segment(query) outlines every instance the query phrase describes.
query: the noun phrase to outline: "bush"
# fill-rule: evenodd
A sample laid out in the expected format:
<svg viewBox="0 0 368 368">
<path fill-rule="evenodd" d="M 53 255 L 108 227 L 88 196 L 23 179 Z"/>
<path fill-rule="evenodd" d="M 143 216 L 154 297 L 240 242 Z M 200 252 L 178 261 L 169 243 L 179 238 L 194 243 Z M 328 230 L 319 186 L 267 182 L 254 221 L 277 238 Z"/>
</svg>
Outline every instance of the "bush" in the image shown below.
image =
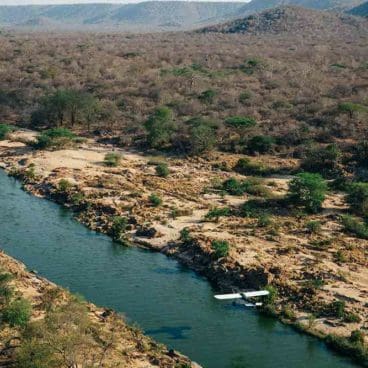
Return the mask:
<svg viewBox="0 0 368 368">
<path fill-rule="evenodd" d="M 22 298 L 10 302 L 10 304 L 3 309 L 2 314 L 2 321 L 9 324 L 12 328 L 13 327 L 17 326 L 22 327 L 26 326 L 31 316 L 31 307 L 30 303 L 26 300 Z"/>
<path fill-rule="evenodd" d="M 274 138 L 269 136 L 253 136 L 247 143 L 247 151 L 251 154 L 258 153 L 263 154 L 267 153 L 271 151 L 275 142 Z"/>
<path fill-rule="evenodd" d="M 165 163 L 161 163 L 157 165 L 155 169 L 156 173 L 159 177 L 162 177 L 167 178 L 170 173 L 170 171 L 167 164 Z"/>
<path fill-rule="evenodd" d="M 363 332 L 359 330 L 354 330 L 353 332 L 352 330 L 350 337 L 349 336 L 349 341 L 353 343 L 364 344 L 364 342 L 365 336 Z"/>
<path fill-rule="evenodd" d="M 230 216 L 231 212 L 231 211 L 228 207 L 224 207 L 222 208 L 214 208 L 209 211 L 206 215 L 205 218 L 210 220 L 212 219 L 216 219 L 216 221 L 219 217 L 226 216 Z"/>
<path fill-rule="evenodd" d="M 124 237 L 127 226 L 128 221 L 127 220 L 125 217 L 115 216 L 113 219 L 111 229 L 111 235 L 115 241 L 123 240 L 121 239 Z"/>
<path fill-rule="evenodd" d="M 230 247 L 228 242 L 224 240 L 213 240 L 211 244 L 211 247 L 214 251 L 214 253 L 213 253 L 216 259 L 217 259 L 228 256 Z"/>
<path fill-rule="evenodd" d="M 320 221 L 309 221 L 306 225 L 306 227 L 310 233 L 319 233 L 321 230 L 321 225 Z"/>
<path fill-rule="evenodd" d="M 11 131 L 11 129 L 8 125 L 4 124 L 0 124 L 0 140 L 4 140 L 7 139 L 8 136 Z"/>
<path fill-rule="evenodd" d="M 340 172 L 339 168 L 339 164 L 341 156 L 341 152 L 336 145 L 329 145 L 327 147 L 309 150 L 306 155 L 301 164 L 301 168 L 306 171 L 309 172 L 319 173 L 323 176 L 327 178 L 335 178 Z"/>
<path fill-rule="evenodd" d="M 48 130 L 47 130 L 38 135 L 34 147 L 39 149 L 52 148 L 62 148 L 66 146 L 72 142 L 76 139 L 76 135 L 68 129 L 64 128 L 53 128 Z"/>
<path fill-rule="evenodd" d="M 152 206 L 157 207 L 161 205 L 162 203 L 162 199 L 156 194 L 152 193 L 149 197 L 149 200 L 152 205 Z"/>
<path fill-rule="evenodd" d="M 209 89 L 211 90 L 206 90 L 201 93 L 198 97 L 199 100 L 204 103 L 208 104 L 212 104 L 214 101 L 215 96 L 217 95 L 216 91 Z"/>
<path fill-rule="evenodd" d="M 268 291 L 269 293 L 270 294 L 266 296 L 264 300 L 264 304 L 267 305 L 275 305 L 278 295 L 278 291 L 276 287 L 272 285 L 267 285 L 264 289 Z"/>
<path fill-rule="evenodd" d="M 210 121 L 204 120 L 199 118 L 195 118 L 187 122 L 191 125 L 189 131 L 189 137 L 190 153 L 193 155 L 200 155 L 204 153 L 212 150 L 215 146 L 217 141 L 216 136 L 215 125 Z"/>
<path fill-rule="evenodd" d="M 120 163 L 123 157 L 122 156 L 120 153 L 112 152 L 108 153 L 107 153 L 104 158 L 104 163 L 106 166 L 113 167 L 117 167 Z"/>
<path fill-rule="evenodd" d="M 180 232 L 180 239 L 183 243 L 187 245 L 191 243 L 193 239 L 188 228 L 183 228 Z"/>
<path fill-rule="evenodd" d="M 359 315 L 355 313 L 351 312 L 345 312 L 344 318 L 344 322 L 349 323 L 357 323 L 361 321 L 361 319 Z"/>
<path fill-rule="evenodd" d="M 289 190 L 288 197 L 289 203 L 299 206 L 303 206 L 307 211 L 313 213 L 317 213 L 321 208 L 322 204 L 324 200 L 327 189 L 327 185 L 323 178 L 319 174 L 305 173 L 301 173 L 296 176 L 289 184 Z"/>
<path fill-rule="evenodd" d="M 350 205 L 351 210 L 355 213 L 364 217 L 368 217 L 368 183 L 352 183 L 348 188 L 348 192 L 347 201 Z"/>
<path fill-rule="evenodd" d="M 69 181 L 65 179 L 61 179 L 58 184 L 58 191 L 62 193 L 65 193 L 71 190 L 73 186 Z"/>
<path fill-rule="evenodd" d="M 342 223 L 344 227 L 344 230 L 350 233 L 355 235 L 359 238 L 364 239 L 368 239 L 368 227 L 365 223 L 358 219 L 352 216 L 346 215 L 342 217 Z"/>
<path fill-rule="evenodd" d="M 233 116 L 231 117 L 230 117 L 225 120 L 225 124 L 234 128 L 248 128 L 252 127 L 256 125 L 256 121 L 255 118 L 247 116 Z"/>
<path fill-rule="evenodd" d="M 147 137 L 147 142 L 151 148 L 162 148 L 169 143 L 170 143 L 172 135 L 175 131 L 176 127 L 173 121 L 173 114 L 170 108 L 164 107 L 159 107 L 153 112 L 145 123 L 144 126 L 148 134 Z"/>
<path fill-rule="evenodd" d="M 240 158 L 234 168 L 235 171 L 243 175 L 248 175 L 263 176 L 267 174 L 269 170 L 266 167 L 259 163 L 255 163 L 253 162 L 248 158 Z"/>
</svg>

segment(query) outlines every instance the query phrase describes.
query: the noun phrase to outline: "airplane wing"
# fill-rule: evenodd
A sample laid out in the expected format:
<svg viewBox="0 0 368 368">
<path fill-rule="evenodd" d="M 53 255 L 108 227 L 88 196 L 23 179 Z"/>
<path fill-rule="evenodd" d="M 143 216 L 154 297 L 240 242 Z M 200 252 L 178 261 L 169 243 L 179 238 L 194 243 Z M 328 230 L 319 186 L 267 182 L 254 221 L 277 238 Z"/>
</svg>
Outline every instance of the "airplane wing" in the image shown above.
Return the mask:
<svg viewBox="0 0 368 368">
<path fill-rule="evenodd" d="M 231 294 L 215 295 L 215 297 L 216 299 L 221 300 L 237 299 L 241 299 L 242 297 L 243 296 L 239 293 L 234 293 L 236 294 Z"/>
<path fill-rule="evenodd" d="M 241 295 L 246 298 L 257 297 L 261 296 L 265 296 L 269 295 L 269 291 L 265 290 L 261 290 L 261 291 L 242 292 Z"/>
</svg>

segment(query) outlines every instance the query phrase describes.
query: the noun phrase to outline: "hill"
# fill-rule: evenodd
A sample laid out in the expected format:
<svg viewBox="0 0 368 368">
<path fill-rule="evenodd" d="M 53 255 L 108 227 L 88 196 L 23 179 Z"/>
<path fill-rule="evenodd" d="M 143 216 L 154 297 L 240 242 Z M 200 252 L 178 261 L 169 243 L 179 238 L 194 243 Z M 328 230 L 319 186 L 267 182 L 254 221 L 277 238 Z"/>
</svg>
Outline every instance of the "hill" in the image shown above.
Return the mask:
<svg viewBox="0 0 368 368">
<path fill-rule="evenodd" d="M 359 16 L 368 17 L 368 1 L 350 10 L 349 13 L 354 15 Z"/>
<path fill-rule="evenodd" d="M 271 8 L 282 6 L 292 5 L 307 8 L 321 10 L 338 10 L 349 9 L 356 5 L 362 4 L 362 0 L 252 0 L 241 8 L 238 14 L 242 14 L 247 15 L 262 11 Z"/>
<path fill-rule="evenodd" d="M 186 29 L 200 25 L 212 24 L 224 20 L 236 13 L 243 5 L 242 3 L 220 2 L 153 1 L 148 1 L 134 4 L 88 4 L 33 6 L 0 6 L 0 26 L 15 28 L 27 28 L 70 29 L 74 30 L 83 29 L 114 29 L 131 30 Z"/>
<path fill-rule="evenodd" d="M 332 35 L 336 34 L 340 35 L 357 34 L 361 33 L 366 35 L 368 32 L 368 23 L 364 20 L 344 14 L 329 12 L 322 12 L 298 7 L 286 6 L 266 10 L 258 14 L 250 15 L 246 17 L 218 25 L 206 27 L 198 31 L 201 32 L 238 33 L 254 35 L 263 34 L 275 34 L 279 35 L 284 33 L 305 35 Z"/>
<path fill-rule="evenodd" d="M 175 1 L 147 1 L 131 4 L 98 4 L 48 5 L 18 6 L 0 6 L 0 26 L 19 29 L 52 30 L 84 30 L 103 31 L 114 30 L 131 31 L 186 30 L 228 21 L 256 13 L 270 8 L 274 8 L 283 5 L 293 5 L 321 10 L 331 9 L 336 10 L 348 10 L 357 5 L 361 4 L 363 0 L 253 0 L 248 3 L 234 2 Z"/>
</svg>

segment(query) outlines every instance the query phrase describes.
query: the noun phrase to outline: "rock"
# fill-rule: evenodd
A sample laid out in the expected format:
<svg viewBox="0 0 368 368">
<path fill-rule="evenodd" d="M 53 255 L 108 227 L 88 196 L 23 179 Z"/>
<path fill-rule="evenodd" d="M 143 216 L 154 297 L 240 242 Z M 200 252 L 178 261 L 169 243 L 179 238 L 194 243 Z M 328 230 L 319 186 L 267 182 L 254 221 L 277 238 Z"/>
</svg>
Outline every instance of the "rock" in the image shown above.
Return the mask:
<svg viewBox="0 0 368 368">
<path fill-rule="evenodd" d="M 138 229 L 136 232 L 136 236 L 142 237 L 153 238 L 157 236 L 158 232 L 155 228 L 152 227 L 148 228 L 143 228 L 145 227 Z"/>
</svg>

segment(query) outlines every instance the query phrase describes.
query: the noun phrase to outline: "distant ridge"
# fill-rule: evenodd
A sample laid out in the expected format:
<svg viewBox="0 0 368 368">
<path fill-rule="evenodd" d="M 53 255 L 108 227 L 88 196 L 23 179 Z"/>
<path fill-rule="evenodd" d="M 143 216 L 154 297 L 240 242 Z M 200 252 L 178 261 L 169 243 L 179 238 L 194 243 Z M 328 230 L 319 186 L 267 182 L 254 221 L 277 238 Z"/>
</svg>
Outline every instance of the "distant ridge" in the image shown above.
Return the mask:
<svg viewBox="0 0 368 368">
<path fill-rule="evenodd" d="M 282 34 L 315 35 L 321 34 L 325 35 L 360 34 L 368 35 L 368 22 L 364 19 L 345 14 L 330 12 L 324 12 L 292 6 L 284 6 L 263 11 L 263 12 L 218 25 L 210 26 L 198 30 L 198 32 L 209 33 L 209 32 L 226 33 L 237 33 L 254 35 L 265 34 Z"/>
<path fill-rule="evenodd" d="M 253 0 L 248 3 L 240 2 L 173 1 L 146 1 L 138 3 L 122 4 L 103 4 L 96 1 L 96 3 L 67 5 L 40 5 L 18 6 L 0 6 L 0 26 L 14 29 L 39 30 L 97 30 L 148 31 L 187 30 L 224 22 L 260 12 L 267 9 L 288 5 L 292 5 L 321 10 L 347 11 L 360 4 L 365 0 Z"/>
<path fill-rule="evenodd" d="M 84 4 L 66 5 L 0 6 L 0 25 L 12 28 L 29 28 L 82 29 L 119 29 L 126 30 L 149 29 L 187 29 L 226 20 L 239 10 L 245 4 L 237 2 L 200 2 L 178 1 L 148 1 L 134 4 Z"/>
</svg>

